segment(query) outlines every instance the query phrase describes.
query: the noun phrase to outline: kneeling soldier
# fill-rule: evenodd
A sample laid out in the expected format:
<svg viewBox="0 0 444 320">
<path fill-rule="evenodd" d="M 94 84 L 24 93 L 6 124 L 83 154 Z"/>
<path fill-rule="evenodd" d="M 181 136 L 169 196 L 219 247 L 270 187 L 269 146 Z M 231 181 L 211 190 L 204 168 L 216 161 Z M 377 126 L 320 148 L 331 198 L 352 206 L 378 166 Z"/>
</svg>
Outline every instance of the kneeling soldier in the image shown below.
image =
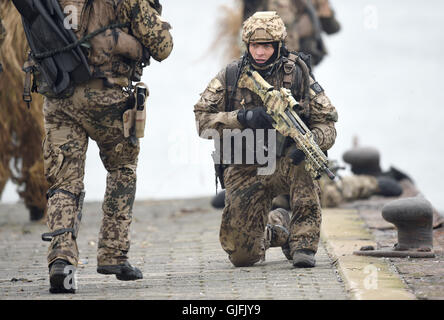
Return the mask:
<svg viewBox="0 0 444 320">
<path fill-rule="evenodd" d="M 265 258 L 265 252 L 269 247 L 281 246 L 287 258 L 292 261 L 295 267 L 314 267 L 320 234 L 321 214 L 319 195 L 319 185 L 304 168 L 304 153 L 298 149 L 294 141 L 277 133 L 267 135 L 275 138 L 276 154 L 276 164 L 274 172 L 270 174 L 258 174 L 261 167 L 256 156 L 253 163 L 230 163 L 228 166 L 224 160 L 219 178 L 223 177 L 226 191 L 226 197 L 220 231 L 220 242 L 234 266 L 249 266 Z M 324 151 L 332 147 L 337 136 L 334 124 L 337 120 L 337 113 L 321 86 L 316 82 L 302 59 L 308 60 L 302 53 L 290 52 L 285 48 L 286 28 L 280 17 L 274 12 L 258 12 L 244 22 L 242 37 L 247 49 L 243 58 L 227 66 L 211 81 L 194 108 L 199 133 L 201 137 L 209 138 L 208 132 L 217 132 L 211 136 L 217 143 L 224 143 L 226 129 L 252 130 L 256 138 L 260 130 L 273 131 L 272 121 L 259 97 L 246 88 L 238 88 L 237 83 L 244 68 L 251 68 L 257 71 L 266 81 L 277 89 L 284 87 L 291 90 L 292 94 L 302 107 L 297 112 L 312 132 L 319 147 Z M 279 194 L 290 194 L 291 213 L 282 209 L 271 211 L 272 199 Z M 260 148 L 257 144 L 253 149 L 256 155 Z M 248 147 L 242 146 L 242 153 L 248 152 Z M 272 141 L 266 141 L 265 145 L 271 145 Z M 223 137 L 220 141 L 214 136 Z"/>
</svg>

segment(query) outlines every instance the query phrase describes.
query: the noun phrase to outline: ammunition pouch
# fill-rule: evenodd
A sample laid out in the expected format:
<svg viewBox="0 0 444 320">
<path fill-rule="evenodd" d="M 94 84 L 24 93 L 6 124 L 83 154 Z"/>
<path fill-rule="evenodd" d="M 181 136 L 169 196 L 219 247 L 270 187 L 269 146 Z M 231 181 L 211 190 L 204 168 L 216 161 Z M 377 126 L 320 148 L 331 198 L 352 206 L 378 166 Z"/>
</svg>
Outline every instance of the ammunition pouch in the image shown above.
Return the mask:
<svg viewBox="0 0 444 320">
<path fill-rule="evenodd" d="M 115 28 L 113 29 L 107 29 L 101 33 L 96 35 L 91 43 L 91 47 L 88 60 L 92 65 L 102 65 L 107 63 L 110 61 L 110 57 L 117 55 L 124 57 L 132 61 L 141 61 L 143 57 L 143 47 L 137 39 L 125 32 L 119 28 Z"/>
<path fill-rule="evenodd" d="M 54 194 L 58 193 L 62 193 L 67 195 L 72 198 L 76 201 L 77 210 L 72 227 L 59 229 L 52 232 L 42 234 L 42 241 L 51 241 L 54 237 L 68 232 L 72 233 L 73 239 L 77 239 L 79 229 L 82 216 L 83 203 L 84 201 L 85 193 L 83 190 L 79 195 L 75 195 L 67 190 L 59 189 L 50 189 L 47 194 L 47 199 L 51 198 Z"/>
<path fill-rule="evenodd" d="M 33 89 L 30 91 L 34 91 L 48 98 L 53 99 L 58 98 L 62 99 L 71 97 L 74 93 L 75 88 L 72 84 L 68 85 L 64 91 L 59 94 L 55 94 L 50 85 L 46 79 L 43 75 L 41 69 L 38 65 L 35 65 L 32 71 L 33 79 Z M 25 82 L 24 90 L 26 90 L 26 77 Z"/>
</svg>

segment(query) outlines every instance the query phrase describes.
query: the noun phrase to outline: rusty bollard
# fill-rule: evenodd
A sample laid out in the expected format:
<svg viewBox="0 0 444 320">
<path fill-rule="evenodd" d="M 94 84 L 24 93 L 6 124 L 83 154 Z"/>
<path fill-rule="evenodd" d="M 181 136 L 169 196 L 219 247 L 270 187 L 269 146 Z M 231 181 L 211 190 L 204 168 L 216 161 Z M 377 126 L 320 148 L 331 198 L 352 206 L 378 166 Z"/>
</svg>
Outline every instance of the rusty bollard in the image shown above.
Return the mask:
<svg viewBox="0 0 444 320">
<path fill-rule="evenodd" d="M 382 215 L 385 220 L 394 224 L 397 230 L 398 238 L 398 242 L 393 249 L 364 250 L 368 248 L 363 248 L 353 254 L 360 255 L 383 257 L 400 257 L 423 258 L 431 258 L 435 257 L 433 250 L 433 208 L 429 201 L 421 197 L 414 197 L 395 200 L 385 205 L 382 209 Z"/>
<path fill-rule="evenodd" d="M 382 209 L 382 215 L 385 220 L 394 224 L 398 232 L 398 242 L 394 249 L 399 251 L 414 249 L 418 249 L 424 251 L 431 251 L 433 247 L 433 208 L 429 201 L 423 198 L 417 197 L 412 198 L 406 198 L 393 201 L 385 205 Z"/>
</svg>

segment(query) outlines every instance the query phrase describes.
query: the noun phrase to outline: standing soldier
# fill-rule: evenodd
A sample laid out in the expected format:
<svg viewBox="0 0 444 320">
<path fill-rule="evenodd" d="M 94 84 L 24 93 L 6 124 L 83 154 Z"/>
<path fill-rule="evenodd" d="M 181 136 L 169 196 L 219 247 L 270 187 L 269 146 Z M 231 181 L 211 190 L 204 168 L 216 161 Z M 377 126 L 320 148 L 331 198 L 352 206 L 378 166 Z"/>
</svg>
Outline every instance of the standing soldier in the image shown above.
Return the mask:
<svg viewBox="0 0 444 320">
<path fill-rule="evenodd" d="M 220 231 L 220 239 L 223 249 L 228 253 L 230 261 L 236 266 L 249 266 L 265 258 L 265 252 L 269 247 L 281 246 L 287 258 L 292 261 L 295 267 L 314 267 L 320 232 L 321 214 L 318 185 L 304 168 L 304 155 L 290 138 L 281 139 L 277 135 L 276 158 L 276 170 L 271 175 L 257 175 L 258 164 L 230 164 L 224 168 L 222 175 L 225 184 L 226 196 Z M 286 30 L 282 19 L 274 12 L 258 12 L 244 22 L 242 36 L 247 49 L 243 58 L 227 66 L 211 81 L 194 108 L 199 133 L 201 137 L 207 137 L 208 130 L 216 130 L 222 138 L 224 129 L 253 129 L 256 135 L 258 129 L 268 129 L 273 127 L 260 98 L 247 89 L 237 87 L 238 75 L 246 68 L 252 68 L 260 73 L 266 81 L 276 88 L 288 88 L 297 100 L 307 99 L 303 107 L 298 113 L 313 133 L 320 148 L 325 151 L 331 148 L 336 138 L 335 122 L 337 121 L 337 113 L 322 89 L 308 72 L 308 68 L 297 53 L 288 52 L 284 45 Z M 279 194 L 290 194 L 291 218 L 286 210 L 277 210 L 270 212 L 273 197 Z"/>
<path fill-rule="evenodd" d="M 49 233 L 44 234 L 41 238 L 51 242 L 48 253 L 50 293 L 75 292 L 75 286 L 66 285 L 67 270 L 74 270 L 78 262 L 78 250 L 76 240 L 80 221 L 84 191 L 83 177 L 88 138 L 95 140 L 98 145 L 102 162 L 108 172 L 105 196 L 103 204 L 103 218 L 98 241 L 97 272 L 104 274 L 115 274 L 118 280 L 134 280 L 143 278 L 141 271 L 128 263 L 128 252 L 130 247 L 129 234 L 136 188 L 136 172 L 139 149 L 139 142 L 133 135 L 125 137 L 122 115 L 135 105 L 131 81 L 139 81 L 142 69 L 149 61 L 150 56 L 159 61 L 166 59 L 172 50 L 172 38 L 169 32 L 170 25 L 161 18 L 161 6 L 157 0 L 110 0 L 80 1 L 60 0 L 51 9 L 35 4 L 30 8 L 21 2 L 16 6 L 24 17 L 24 25 L 31 30 L 30 35 L 36 37 L 44 32 L 47 38 L 53 37 L 51 50 L 57 45 L 55 32 L 51 32 L 51 26 L 60 25 L 58 32 L 65 32 L 65 39 L 80 39 L 80 46 L 70 46 L 52 51 L 47 47 L 43 53 L 34 51 L 37 90 L 45 95 L 44 108 L 46 138 L 44 144 L 45 175 L 50 185 L 47 208 Z M 35 27 L 27 17 L 40 14 L 43 10 L 48 10 L 47 15 L 56 20 L 45 31 L 31 32 Z M 53 78 L 46 68 L 49 64 L 59 76 Z M 62 12 L 72 12 L 70 19 L 65 20 Z M 72 29 L 63 29 L 67 21 L 72 23 Z M 39 39 L 30 37 L 28 42 L 36 44 Z M 67 76 L 70 82 L 62 82 L 63 76 Z"/>
<path fill-rule="evenodd" d="M 238 37 L 242 21 L 244 21 L 257 11 L 276 11 L 281 17 L 286 26 L 288 35 L 286 42 L 287 48 L 291 50 L 303 52 L 312 56 L 311 64 L 316 65 L 320 63 L 323 58 L 327 53 L 322 37 L 323 32 L 329 35 L 336 33 L 340 30 L 340 25 L 330 4 L 329 0 L 239 0 L 237 3 L 238 8 L 234 9 L 230 9 L 226 7 L 222 10 L 223 16 L 220 21 L 221 28 L 218 35 L 217 40 L 213 46 L 220 45 L 220 39 L 227 40 L 230 50 L 228 60 L 237 59 L 241 51 Z M 244 14 L 238 14 L 239 11 Z"/>
<path fill-rule="evenodd" d="M 267 10 L 272 11 L 276 11 L 281 17 L 287 29 L 288 36 L 286 42 L 288 50 L 301 51 L 312 56 L 312 65 L 319 64 L 327 52 L 322 37 L 322 33 L 332 34 L 336 33 L 340 30 L 340 26 L 328 0 L 264 0 L 250 2 L 252 1 L 244 1 L 244 20 L 251 16 L 254 12 Z"/>
</svg>

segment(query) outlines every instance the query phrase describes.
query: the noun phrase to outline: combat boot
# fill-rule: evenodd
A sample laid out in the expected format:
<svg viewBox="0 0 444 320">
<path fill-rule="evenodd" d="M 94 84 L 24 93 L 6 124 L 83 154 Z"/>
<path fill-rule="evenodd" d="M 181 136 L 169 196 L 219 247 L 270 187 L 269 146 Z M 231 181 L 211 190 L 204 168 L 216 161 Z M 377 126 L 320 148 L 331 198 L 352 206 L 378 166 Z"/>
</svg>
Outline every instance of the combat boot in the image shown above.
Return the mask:
<svg viewBox="0 0 444 320">
<path fill-rule="evenodd" d="M 272 199 L 272 210 L 279 208 L 282 208 L 289 211 L 291 210 L 289 200 L 289 195 L 280 195 Z"/>
<path fill-rule="evenodd" d="M 125 281 L 129 281 L 141 279 L 143 278 L 143 274 L 142 273 L 138 268 L 131 266 L 129 262 L 125 260 L 125 263 L 118 265 L 98 266 L 97 268 L 97 272 L 101 274 L 109 275 L 111 274 L 115 274 L 117 279 L 120 280 Z"/>
<path fill-rule="evenodd" d="M 44 209 L 39 208 L 35 206 L 30 206 L 28 207 L 30 214 L 30 220 L 33 221 L 37 221 L 41 220 L 44 216 L 45 214 Z"/>
<path fill-rule="evenodd" d="M 299 249 L 301 250 L 296 250 L 293 254 L 293 266 L 297 268 L 311 268 L 315 266 L 315 262 L 316 262 L 314 257 L 315 253 L 311 250 L 303 249 Z"/>
<path fill-rule="evenodd" d="M 49 269 L 50 293 L 75 293 L 76 289 L 75 267 L 65 260 L 59 259 L 50 264 Z"/>
<path fill-rule="evenodd" d="M 288 211 L 282 208 L 277 208 L 269 213 L 268 219 L 267 230 L 267 239 L 269 243 L 269 247 L 277 247 L 281 246 L 283 252 L 287 259 L 291 260 L 292 258 L 290 254 L 289 239 L 290 231 L 289 233 L 290 223 L 290 216 Z"/>
</svg>

